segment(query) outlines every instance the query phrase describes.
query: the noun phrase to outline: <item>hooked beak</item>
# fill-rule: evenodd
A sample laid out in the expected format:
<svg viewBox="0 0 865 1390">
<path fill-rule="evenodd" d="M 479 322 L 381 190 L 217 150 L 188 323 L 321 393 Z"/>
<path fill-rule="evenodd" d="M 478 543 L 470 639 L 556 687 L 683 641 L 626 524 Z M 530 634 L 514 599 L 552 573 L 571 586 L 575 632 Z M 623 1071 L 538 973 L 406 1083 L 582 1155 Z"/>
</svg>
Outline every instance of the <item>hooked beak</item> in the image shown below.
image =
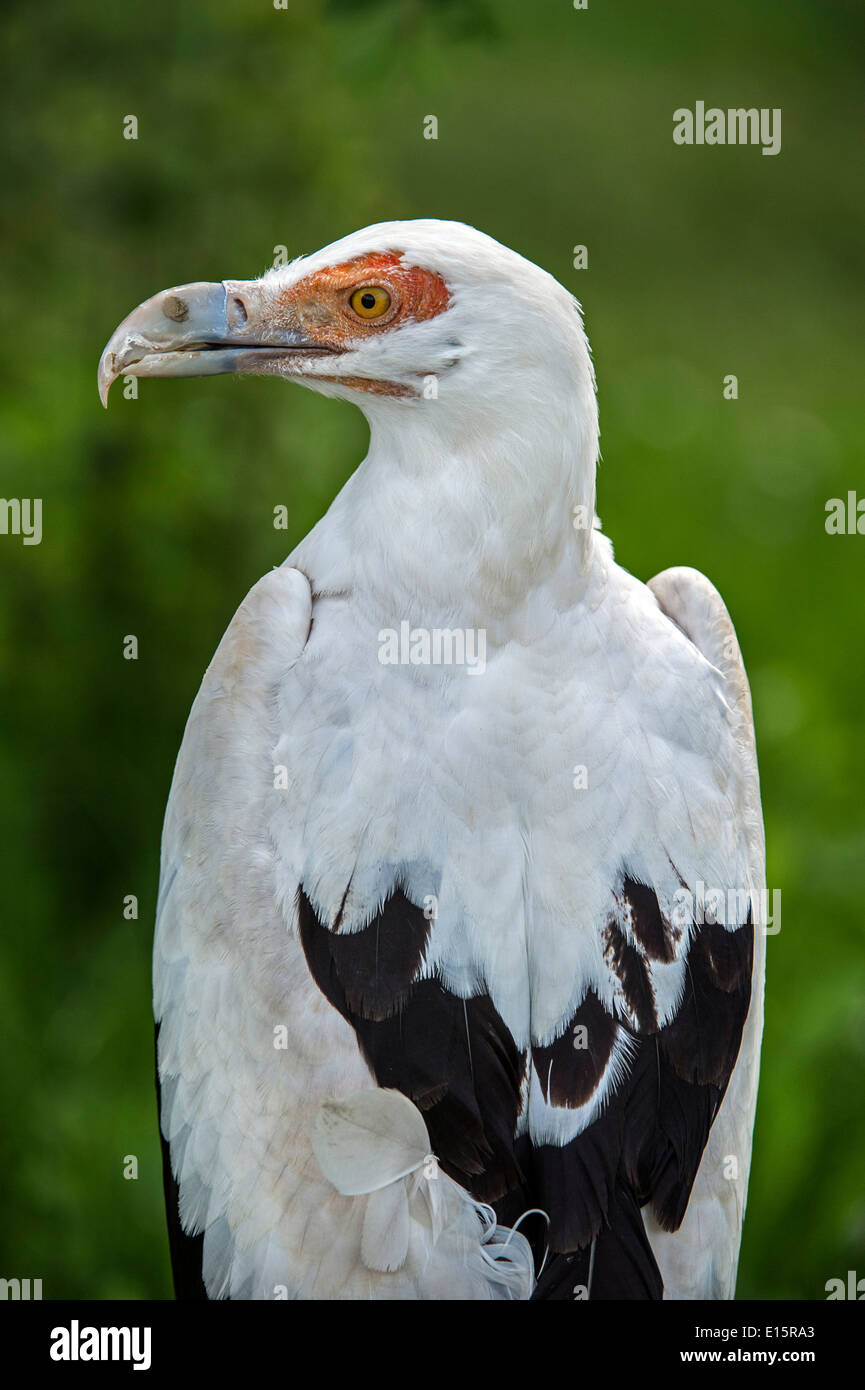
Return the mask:
<svg viewBox="0 0 865 1390">
<path fill-rule="evenodd" d="M 100 399 L 106 408 L 110 386 L 119 375 L 142 377 L 176 377 L 242 373 L 281 375 L 299 373 L 311 356 L 332 355 L 342 350 L 339 346 L 310 341 L 292 320 L 290 309 L 278 298 L 268 280 L 248 281 L 199 282 L 166 290 L 140 304 L 114 331 L 99 361 L 98 378 Z"/>
</svg>

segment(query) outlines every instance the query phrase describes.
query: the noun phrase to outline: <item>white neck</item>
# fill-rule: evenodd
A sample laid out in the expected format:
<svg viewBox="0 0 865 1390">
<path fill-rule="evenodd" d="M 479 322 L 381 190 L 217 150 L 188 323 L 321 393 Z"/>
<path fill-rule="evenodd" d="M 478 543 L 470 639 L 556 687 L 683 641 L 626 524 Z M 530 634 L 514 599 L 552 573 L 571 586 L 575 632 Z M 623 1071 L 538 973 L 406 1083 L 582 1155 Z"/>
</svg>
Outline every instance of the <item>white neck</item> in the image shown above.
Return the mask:
<svg viewBox="0 0 865 1390">
<path fill-rule="evenodd" d="M 519 610 L 537 587 L 552 588 L 562 607 L 579 601 L 592 571 L 597 418 L 593 384 L 571 378 L 563 390 L 551 395 L 548 378 L 539 392 L 524 377 L 511 398 L 490 399 L 480 408 L 444 398 L 411 404 L 375 398 L 364 407 L 372 429 L 369 453 L 327 512 L 290 559 L 308 574 L 316 590 L 332 591 L 363 586 L 392 617 L 430 615 L 470 624 L 500 621 Z"/>
</svg>

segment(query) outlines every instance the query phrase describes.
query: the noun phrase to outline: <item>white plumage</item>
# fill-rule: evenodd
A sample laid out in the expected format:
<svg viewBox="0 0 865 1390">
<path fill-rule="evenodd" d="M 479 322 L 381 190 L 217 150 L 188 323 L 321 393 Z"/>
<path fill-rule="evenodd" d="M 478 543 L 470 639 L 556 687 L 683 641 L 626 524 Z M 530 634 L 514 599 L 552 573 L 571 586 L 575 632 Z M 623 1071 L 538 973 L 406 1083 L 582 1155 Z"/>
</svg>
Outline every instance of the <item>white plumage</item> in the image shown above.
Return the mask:
<svg viewBox="0 0 865 1390">
<path fill-rule="evenodd" d="M 750 699 L 737 641 L 719 594 L 700 573 L 670 569 L 645 586 L 618 567 L 594 518 L 598 426 L 593 372 L 577 304 L 558 282 L 500 244 L 461 224 L 427 221 L 375 225 L 258 281 L 178 288 L 156 297 L 130 315 L 106 348 L 100 375 L 185 375 L 233 369 L 282 375 L 353 401 L 366 412 L 372 437 L 366 458 L 313 531 L 249 593 L 228 627 L 191 712 L 174 776 L 163 839 L 154 977 L 164 1131 L 186 1236 L 203 1233 L 203 1248 L 174 1232 L 179 1292 L 193 1292 L 199 1273 L 209 1298 L 485 1298 L 530 1296 L 533 1258 L 522 1231 L 510 1233 L 522 1212 L 540 1207 L 548 1217 L 549 1250 L 536 1297 L 732 1297 L 745 1204 L 762 1022 L 764 937 L 754 913 L 764 885 L 763 840 Z M 407 622 L 413 631 L 483 632 L 484 666 L 381 662 L 382 634 Z M 694 908 L 702 884 L 753 910 L 716 923 Z M 389 302 L 380 324 L 362 317 L 357 287 L 383 287 Z M 539 1269 L 548 1222 L 527 1218 Z"/>
</svg>

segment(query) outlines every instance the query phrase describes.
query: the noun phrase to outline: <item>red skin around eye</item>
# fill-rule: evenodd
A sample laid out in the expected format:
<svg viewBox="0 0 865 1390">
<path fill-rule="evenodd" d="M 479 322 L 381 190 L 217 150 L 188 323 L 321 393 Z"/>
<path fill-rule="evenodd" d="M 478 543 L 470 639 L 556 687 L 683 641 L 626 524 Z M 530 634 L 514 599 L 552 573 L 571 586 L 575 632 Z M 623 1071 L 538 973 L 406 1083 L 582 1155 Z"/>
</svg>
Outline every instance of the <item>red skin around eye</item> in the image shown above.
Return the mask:
<svg viewBox="0 0 865 1390">
<path fill-rule="evenodd" d="M 318 328 L 329 343 L 336 339 L 339 343 L 411 320 L 424 320 L 435 317 L 448 307 L 450 296 L 442 277 L 433 271 L 404 263 L 401 252 L 385 252 L 360 256 L 313 273 L 287 288 L 281 296 L 283 304 L 294 311 L 307 333 L 315 336 Z M 365 284 L 380 285 L 391 294 L 395 306 L 378 319 L 355 318 L 346 307 L 346 292 Z"/>
<path fill-rule="evenodd" d="M 430 319 L 445 311 L 450 301 L 450 294 L 441 276 L 433 271 L 405 263 L 401 251 L 373 253 L 330 266 L 308 275 L 281 291 L 276 312 L 271 300 L 270 325 L 300 331 L 310 343 L 335 351 L 349 349 L 362 339 L 386 332 L 407 322 Z M 387 311 L 375 318 L 366 319 L 354 313 L 349 302 L 353 290 L 366 285 L 383 287 L 392 299 Z M 333 380 L 350 387 L 374 394 L 401 397 L 416 397 L 419 393 L 415 387 L 391 381 L 353 377 L 320 375 L 319 380 Z"/>
</svg>

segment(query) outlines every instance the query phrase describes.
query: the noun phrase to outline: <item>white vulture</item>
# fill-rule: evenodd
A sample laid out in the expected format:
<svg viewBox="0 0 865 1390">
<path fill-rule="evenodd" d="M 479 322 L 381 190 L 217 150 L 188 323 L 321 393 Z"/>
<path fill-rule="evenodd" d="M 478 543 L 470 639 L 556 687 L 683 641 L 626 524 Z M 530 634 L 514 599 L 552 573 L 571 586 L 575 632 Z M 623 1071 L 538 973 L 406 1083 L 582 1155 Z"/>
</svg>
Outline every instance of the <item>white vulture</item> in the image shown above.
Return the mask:
<svg viewBox="0 0 865 1390">
<path fill-rule="evenodd" d="M 732 623 L 717 590 L 695 569 L 670 568 L 645 585 L 618 566 L 594 513 L 599 427 L 593 367 L 577 301 L 548 273 L 468 225 L 422 219 L 371 226 L 254 280 L 176 286 L 144 302 L 113 333 L 99 367 L 103 403 L 115 377 L 274 374 L 359 405 L 370 424 L 369 452 L 317 525 L 242 601 L 205 675 L 187 724 L 166 812 L 154 956 L 157 1063 L 172 1255 L 177 1297 L 268 1299 L 732 1298 L 750 1162 L 763 1010 L 763 832 L 749 687 Z"/>
</svg>

